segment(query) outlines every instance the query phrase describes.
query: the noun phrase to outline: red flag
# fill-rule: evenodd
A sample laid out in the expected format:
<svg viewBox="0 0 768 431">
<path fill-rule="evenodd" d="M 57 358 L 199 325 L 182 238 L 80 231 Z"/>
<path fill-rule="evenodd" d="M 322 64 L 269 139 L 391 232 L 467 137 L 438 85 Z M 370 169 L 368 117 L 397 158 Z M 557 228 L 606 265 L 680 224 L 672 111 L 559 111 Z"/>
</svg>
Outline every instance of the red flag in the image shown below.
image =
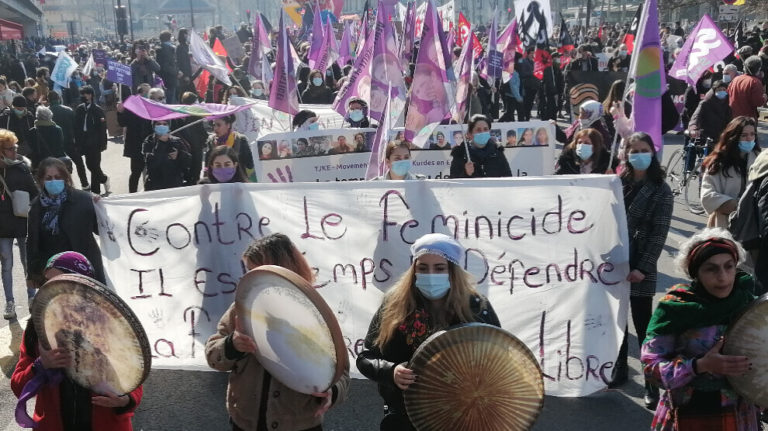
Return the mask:
<svg viewBox="0 0 768 431">
<path fill-rule="evenodd" d="M 626 45 L 629 52 L 633 52 L 634 48 L 634 43 L 641 17 L 642 7 L 638 7 L 638 8 L 629 28 L 623 39 L 622 43 Z"/>
<path fill-rule="evenodd" d="M 534 76 L 540 80 L 543 79 L 543 71 L 548 67 L 552 66 L 553 62 L 549 48 L 548 38 L 546 32 L 546 27 L 542 26 L 539 31 L 539 35 L 534 56 Z"/>
<path fill-rule="evenodd" d="M 228 69 L 231 74 L 232 69 L 229 65 L 227 60 L 228 54 L 226 50 L 222 44 L 219 38 L 216 38 L 212 50 L 217 56 L 221 57 Z"/>
<path fill-rule="evenodd" d="M 481 44 L 479 39 L 475 33 L 472 33 L 473 43 L 474 59 L 479 59 L 483 52 L 483 48 Z"/>
<path fill-rule="evenodd" d="M 469 22 L 464 15 L 460 11 L 459 16 L 458 24 L 459 30 L 456 36 L 457 38 L 457 43 L 459 46 L 463 46 L 467 36 L 471 33 L 470 26 Z"/>
<path fill-rule="evenodd" d="M 561 69 L 570 63 L 571 58 L 569 54 L 574 48 L 574 43 L 572 38 L 569 33 L 566 23 L 562 17 L 561 18 L 560 36 L 559 39 L 560 46 L 557 51 L 562 55 L 561 65 Z M 602 26 L 601 29 L 602 32 Z"/>
<path fill-rule="evenodd" d="M 195 86 L 199 96 L 205 99 L 209 83 L 210 75 L 209 71 L 204 69 L 197 79 Z"/>
</svg>

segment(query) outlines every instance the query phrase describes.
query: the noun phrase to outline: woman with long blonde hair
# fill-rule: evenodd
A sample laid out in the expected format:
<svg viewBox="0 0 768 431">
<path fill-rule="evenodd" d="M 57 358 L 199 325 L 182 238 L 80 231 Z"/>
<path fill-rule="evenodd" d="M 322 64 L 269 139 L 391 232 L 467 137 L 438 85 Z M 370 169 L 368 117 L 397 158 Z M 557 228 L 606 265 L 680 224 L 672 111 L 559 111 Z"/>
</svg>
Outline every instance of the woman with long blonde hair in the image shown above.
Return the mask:
<svg viewBox="0 0 768 431">
<path fill-rule="evenodd" d="M 356 362 L 359 371 L 368 378 L 378 383 L 379 393 L 384 397 L 386 414 L 381 424 L 381 430 L 405 431 L 414 429 L 404 408 L 403 393 L 418 378 L 406 365 L 420 344 L 435 332 L 460 323 L 479 322 L 500 326 L 497 315 L 486 298 L 476 291 L 472 278 L 460 265 L 460 260 L 464 253 L 464 248 L 452 238 L 443 234 L 433 233 L 422 236 L 412 246 L 413 263 L 397 283 L 391 288 L 371 322 L 365 341 L 365 349 L 358 357 Z"/>
</svg>

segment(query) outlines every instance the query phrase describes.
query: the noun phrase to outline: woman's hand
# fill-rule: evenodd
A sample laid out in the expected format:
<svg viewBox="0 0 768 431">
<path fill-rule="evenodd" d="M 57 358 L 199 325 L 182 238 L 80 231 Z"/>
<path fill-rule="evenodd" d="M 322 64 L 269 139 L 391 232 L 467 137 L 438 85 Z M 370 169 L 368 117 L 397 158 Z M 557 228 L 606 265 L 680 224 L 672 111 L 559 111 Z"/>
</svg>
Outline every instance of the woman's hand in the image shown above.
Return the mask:
<svg viewBox="0 0 768 431">
<path fill-rule="evenodd" d="M 736 199 L 731 199 L 726 202 L 720 206 L 717 210 L 719 213 L 727 215 L 730 214 L 736 210 L 738 205 L 738 200 Z"/>
<path fill-rule="evenodd" d="M 465 171 L 467 175 L 471 177 L 474 173 L 474 163 L 470 161 L 468 161 L 465 165 Z"/>
<path fill-rule="evenodd" d="M 41 344 L 38 344 L 39 357 L 44 368 L 49 369 L 62 368 L 66 367 L 71 363 L 72 357 L 68 350 L 64 348 L 58 348 L 49 350 L 45 350 Z"/>
<path fill-rule="evenodd" d="M 118 408 L 128 406 L 130 399 L 128 395 L 117 396 L 111 395 L 105 396 L 92 396 L 92 404 L 103 407 L 112 408 Z"/>
<path fill-rule="evenodd" d="M 411 369 L 405 367 L 405 363 L 401 363 L 396 366 L 394 370 L 394 381 L 397 387 L 402 390 L 406 390 L 409 386 L 415 382 L 416 376 Z"/>
<path fill-rule="evenodd" d="M 330 389 L 324 392 L 317 392 L 310 394 L 317 398 L 320 405 L 314 414 L 314 417 L 321 417 L 326 412 L 330 409 L 332 402 L 332 390 Z"/>
<path fill-rule="evenodd" d="M 258 349 L 256 344 L 254 340 L 249 336 L 244 333 L 241 327 L 239 316 L 235 316 L 236 327 L 232 339 L 234 348 L 238 351 L 244 353 L 255 353 Z"/>
<path fill-rule="evenodd" d="M 168 158 L 171 160 L 176 160 L 178 156 L 178 151 L 175 147 L 173 150 L 168 153 Z"/>
<path fill-rule="evenodd" d="M 742 375 L 751 369 L 751 364 L 749 358 L 742 356 L 724 355 L 720 353 L 724 343 L 724 338 L 721 338 L 705 355 L 696 361 L 696 366 L 698 374 L 706 372 L 727 376 L 729 375 L 734 376 Z"/>
<path fill-rule="evenodd" d="M 637 270 L 632 270 L 629 274 L 627 278 L 627 280 L 631 283 L 637 283 L 642 282 L 645 278 L 645 276 L 641 271 Z"/>
</svg>

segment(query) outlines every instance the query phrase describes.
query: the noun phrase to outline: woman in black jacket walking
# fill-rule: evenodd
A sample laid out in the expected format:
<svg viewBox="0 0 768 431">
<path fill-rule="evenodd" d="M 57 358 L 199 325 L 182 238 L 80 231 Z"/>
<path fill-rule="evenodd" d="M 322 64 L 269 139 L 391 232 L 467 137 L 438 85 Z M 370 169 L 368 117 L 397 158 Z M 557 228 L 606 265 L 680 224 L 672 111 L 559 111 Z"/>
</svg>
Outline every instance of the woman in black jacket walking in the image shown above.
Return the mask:
<svg viewBox="0 0 768 431">
<path fill-rule="evenodd" d="M 143 152 L 145 157 L 146 171 L 145 191 L 157 190 L 177 187 L 181 187 L 187 177 L 190 165 L 191 156 L 185 144 L 180 138 L 170 135 L 170 129 L 168 121 L 160 120 L 154 122 L 153 133 L 146 138 L 143 144 Z"/>
</svg>

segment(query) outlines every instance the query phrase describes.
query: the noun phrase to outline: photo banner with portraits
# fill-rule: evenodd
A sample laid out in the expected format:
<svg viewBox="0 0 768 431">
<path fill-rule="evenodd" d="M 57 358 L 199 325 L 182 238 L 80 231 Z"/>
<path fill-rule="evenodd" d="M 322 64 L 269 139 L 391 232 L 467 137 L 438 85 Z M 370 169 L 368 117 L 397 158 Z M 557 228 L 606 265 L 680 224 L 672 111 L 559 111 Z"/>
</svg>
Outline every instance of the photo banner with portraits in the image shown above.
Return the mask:
<svg viewBox="0 0 768 431">
<path fill-rule="evenodd" d="M 322 129 L 320 130 L 272 134 L 255 138 L 249 136 L 257 178 L 261 182 L 303 182 L 364 180 L 376 129 Z M 504 153 L 514 176 L 540 176 L 553 174 L 555 161 L 555 127 L 547 122 L 533 121 L 516 123 L 494 123 L 490 132 L 493 139 L 506 147 Z M 411 172 L 438 179 L 450 178 L 451 149 L 463 141 L 466 125 L 439 125 L 428 138 L 423 148 L 412 150 L 413 167 Z M 389 141 L 399 141 L 405 139 L 402 127 L 390 130 Z"/>
<path fill-rule="evenodd" d="M 240 256 L 252 241 L 273 233 L 286 234 L 306 257 L 315 274 L 314 286 L 338 319 L 352 365 L 363 349 L 368 325 L 385 296 L 411 264 L 410 245 L 425 233 L 438 232 L 455 237 L 465 249 L 459 264 L 477 281 L 477 290 L 488 298 L 504 327 L 527 345 L 541 367 L 547 395 L 573 397 L 589 395 L 606 387 L 624 335 L 629 302 L 627 229 L 621 182 L 617 176 L 599 175 L 437 181 L 331 182 L 296 184 L 241 183 L 206 185 L 103 198 L 96 204 L 102 253 L 108 284 L 132 309 L 148 335 L 154 369 L 211 370 L 205 360 L 204 343 L 216 331 L 218 321 L 234 300 L 238 283 L 244 272 Z M 296 337 L 285 342 L 300 342 L 305 331 L 296 331 Z M 350 368 L 351 377 L 362 378 L 354 366 Z"/>
</svg>

